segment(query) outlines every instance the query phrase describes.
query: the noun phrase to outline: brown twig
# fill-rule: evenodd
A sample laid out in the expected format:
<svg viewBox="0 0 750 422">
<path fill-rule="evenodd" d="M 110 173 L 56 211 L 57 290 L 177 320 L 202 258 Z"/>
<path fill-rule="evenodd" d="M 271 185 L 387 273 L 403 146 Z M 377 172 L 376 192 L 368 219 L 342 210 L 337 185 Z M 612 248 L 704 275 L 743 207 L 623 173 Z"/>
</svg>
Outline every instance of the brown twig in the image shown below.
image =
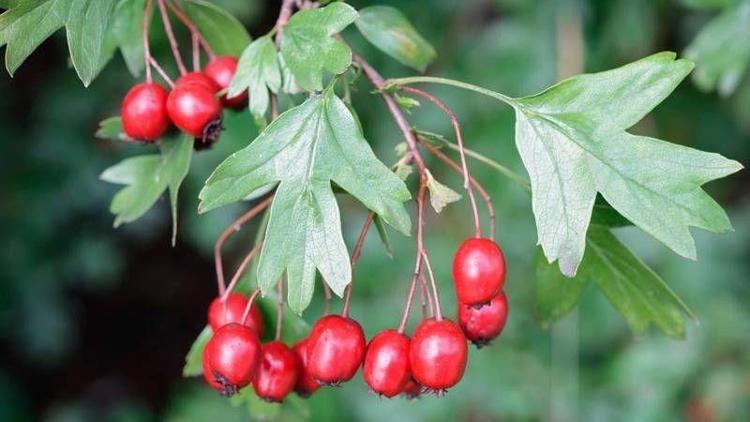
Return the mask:
<svg viewBox="0 0 750 422">
<path fill-rule="evenodd" d="M 374 219 L 374 212 L 370 212 L 367 217 L 358 237 L 356 244 L 351 256 L 351 266 L 352 274 L 359 258 L 363 247 L 365 238 Z M 343 309 L 342 310 L 342 316 L 348 317 L 353 285 L 353 277 L 346 289 Z"/>
<path fill-rule="evenodd" d="M 165 5 L 165 0 L 157 0 L 157 1 L 164 26 L 165 32 L 169 41 L 176 64 L 181 75 L 187 74 L 187 70 L 180 54 L 178 43 L 174 34 L 172 26 Z"/>
<path fill-rule="evenodd" d="M 226 228 L 216 241 L 214 248 L 214 257 L 218 288 L 219 292 L 219 296 L 223 296 L 226 290 L 222 263 L 221 250 L 223 245 L 230 236 L 241 229 L 244 224 L 259 214 L 269 206 L 273 199 L 273 195 L 271 195 L 241 216 Z"/>
</svg>

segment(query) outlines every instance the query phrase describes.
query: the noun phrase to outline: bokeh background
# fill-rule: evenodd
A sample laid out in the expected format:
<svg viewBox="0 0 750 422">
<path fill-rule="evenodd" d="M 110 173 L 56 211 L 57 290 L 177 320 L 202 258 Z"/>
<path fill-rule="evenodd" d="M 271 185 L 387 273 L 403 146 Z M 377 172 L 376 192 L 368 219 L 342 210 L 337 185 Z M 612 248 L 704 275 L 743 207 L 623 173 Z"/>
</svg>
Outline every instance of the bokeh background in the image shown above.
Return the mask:
<svg viewBox="0 0 750 422">
<path fill-rule="evenodd" d="M 64 35 L 59 32 L 25 63 L 14 78 L 0 74 L 0 420 L 96 421 L 232 421 L 274 415 L 285 420 L 561 420 L 695 420 L 750 420 L 750 178 L 745 171 L 707 187 L 728 210 L 736 231 L 722 236 L 695 231 L 700 261 L 686 261 L 634 228 L 619 229 L 616 233 L 659 273 L 696 313 L 700 323 L 690 322 L 686 341 L 670 340 L 655 330 L 636 337 L 599 291 L 589 285 L 577 310 L 550 327 L 543 327 L 534 316 L 534 263 L 536 235 L 527 193 L 487 167 L 472 161 L 472 169 L 490 190 L 498 209 L 499 240 L 506 251 L 510 269 L 507 286 L 512 312 L 503 337 L 488 348 L 472 350 L 464 381 L 442 398 L 426 397 L 415 401 L 381 399 L 369 392 L 359 375 L 344 387 L 324 389 L 307 401 L 297 401 L 281 410 L 255 405 L 234 406 L 197 380 L 180 377 L 185 354 L 205 323 L 206 308 L 216 292 L 210 250 L 219 232 L 244 209 L 239 205 L 196 216 L 197 194 L 210 171 L 225 155 L 246 145 L 257 133 L 248 113 L 231 114 L 232 127 L 213 150 L 196 155 L 181 194 L 179 244 L 171 248 L 168 204 L 164 199 L 140 221 L 114 230 L 108 204 L 117 187 L 97 180 L 102 169 L 147 149 L 93 139 L 98 120 L 117 114 L 120 100 L 134 80 L 117 57 L 88 90 L 84 89 L 67 63 Z M 698 1 L 657 0 L 547 1 L 501 0 L 382 1 L 400 7 L 440 53 L 428 72 L 473 82 L 511 95 L 531 94 L 556 81 L 565 61 L 574 58 L 585 71 L 605 70 L 661 50 L 681 51 L 715 12 L 690 6 Z M 731 97 L 701 92 L 689 80 L 633 130 L 750 163 L 750 77 Z M 356 271 L 353 316 L 362 322 L 368 336 L 399 322 L 414 253 L 412 240 L 392 232 L 394 259 L 389 258 L 372 232 Z M 458 90 L 433 88 L 460 116 L 469 146 L 523 173 L 513 142 L 513 115 L 507 106 Z M 466 202 L 448 207 L 438 218 L 429 211 L 427 242 L 435 263 L 446 312 L 454 314 L 449 264 L 452 253 L 472 226 Z M 399 136 L 380 100 L 370 95 L 370 87 L 361 83 L 354 99 L 368 139 L 384 162 L 393 162 Z M 272 28 L 278 8 L 277 2 L 216 0 L 237 15 L 256 37 Z M 354 30 L 343 35 L 386 76 L 403 76 L 411 72 L 365 44 Z M 343 223 L 350 248 L 365 216 L 363 208 L 341 196 Z M 227 245 L 227 267 L 236 265 L 254 236 L 252 224 Z M 419 127 L 448 134 L 449 124 L 431 107 L 412 115 Z M 435 175 L 459 191 L 461 180 L 432 161 Z M 303 317 L 310 323 L 322 312 L 320 295 Z M 154 35 L 155 49 L 168 62 L 166 41 Z M 582 49 L 576 47 L 576 33 L 583 37 Z M 355 7 L 372 3 L 353 0 Z"/>
</svg>

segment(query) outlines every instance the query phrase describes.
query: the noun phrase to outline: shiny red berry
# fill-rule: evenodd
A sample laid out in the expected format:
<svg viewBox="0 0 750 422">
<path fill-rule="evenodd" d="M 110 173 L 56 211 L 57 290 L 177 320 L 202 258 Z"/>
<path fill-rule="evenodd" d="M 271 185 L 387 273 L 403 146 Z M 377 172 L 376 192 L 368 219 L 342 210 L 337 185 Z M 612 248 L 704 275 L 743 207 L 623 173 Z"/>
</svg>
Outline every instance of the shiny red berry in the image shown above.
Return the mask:
<svg viewBox="0 0 750 422">
<path fill-rule="evenodd" d="M 183 131 L 202 141 L 211 142 L 217 140 L 221 130 L 221 105 L 212 92 L 203 85 L 196 83 L 189 83 L 176 86 L 169 95 L 167 102 L 167 110 L 170 118 L 175 125 Z"/>
<path fill-rule="evenodd" d="M 363 368 L 363 376 L 366 382 L 374 392 L 390 398 L 400 394 L 411 377 L 409 361 L 409 354 L 410 338 L 395 330 L 389 329 L 381 332 L 371 339 L 367 347 Z"/>
<path fill-rule="evenodd" d="M 166 89 L 156 83 L 143 83 L 133 86 L 122 101 L 121 116 L 125 133 L 132 139 L 144 141 L 153 141 L 161 137 L 169 127 L 170 121 L 167 111 L 167 99 L 169 94 Z"/>
<path fill-rule="evenodd" d="M 453 263 L 453 274 L 456 291 L 459 301 L 467 305 L 483 305 L 499 294 L 503 287 L 505 281 L 506 269 L 504 257 L 500 247 L 490 239 L 478 238 L 469 238 L 462 243 L 455 255 Z"/>
<path fill-rule="evenodd" d="M 304 338 L 293 346 L 293 350 L 297 356 L 300 370 L 295 387 L 295 390 L 298 395 L 304 398 L 308 397 L 320 388 L 320 384 L 311 376 L 307 368 L 308 364 L 308 346 L 309 342 L 308 338 Z"/>
<path fill-rule="evenodd" d="M 318 320 L 311 330 L 308 347 L 308 370 L 311 376 L 321 384 L 330 385 L 337 385 L 352 378 L 361 364 L 365 353 L 366 345 L 364 334 L 360 325 L 355 321 L 349 318 L 336 315 L 329 315 Z"/>
<path fill-rule="evenodd" d="M 459 323 L 466 337 L 471 341 L 479 348 L 488 344 L 501 333 L 506 323 L 508 315 L 508 305 L 506 293 L 502 292 L 492 300 L 489 305 L 478 308 L 473 306 L 461 304 L 458 305 L 458 317 Z"/>
<path fill-rule="evenodd" d="M 216 331 L 206 345 L 203 354 L 203 367 L 204 377 L 209 384 L 225 396 L 231 396 L 237 393 L 239 389 L 251 383 L 259 363 L 261 347 L 259 339 L 256 333 L 247 327 L 232 323 L 224 326 Z"/>
<path fill-rule="evenodd" d="M 293 390 L 296 384 L 299 372 L 299 363 L 298 358 L 295 353 L 285 344 L 279 341 L 274 341 L 262 345 L 260 363 L 253 382 L 253 386 L 256 393 L 260 398 L 270 402 L 282 402 L 287 395 Z"/>
<path fill-rule="evenodd" d="M 413 335 L 410 350 L 410 362 L 412 374 L 416 381 L 426 388 L 440 393 L 444 390 L 456 385 L 462 377 L 467 363 L 468 348 L 466 339 L 458 325 L 450 320 L 444 319 L 440 321 L 429 319 L 420 323 Z"/>
<path fill-rule="evenodd" d="M 227 324 L 232 323 L 240 323 L 249 300 L 246 296 L 238 293 L 230 293 L 223 303 L 219 297 L 215 298 L 209 307 L 208 318 L 209 324 L 214 331 Z M 256 301 L 252 306 L 247 319 L 244 325 L 254 330 L 261 339 L 264 332 L 264 324 L 262 314 Z"/>
<path fill-rule="evenodd" d="M 179 78 L 176 82 L 176 86 L 184 86 L 192 84 L 200 85 L 210 90 L 211 92 L 216 93 L 221 89 L 214 80 L 204 73 L 202 72 L 189 72 Z"/>
<path fill-rule="evenodd" d="M 230 56 L 222 56 L 214 59 L 205 67 L 204 72 L 210 78 L 222 89 L 228 88 L 236 72 L 238 61 L 236 57 Z M 221 103 L 226 107 L 235 108 L 239 108 L 243 106 L 247 99 L 247 90 L 243 94 L 230 98 L 225 95 L 221 99 Z"/>
</svg>

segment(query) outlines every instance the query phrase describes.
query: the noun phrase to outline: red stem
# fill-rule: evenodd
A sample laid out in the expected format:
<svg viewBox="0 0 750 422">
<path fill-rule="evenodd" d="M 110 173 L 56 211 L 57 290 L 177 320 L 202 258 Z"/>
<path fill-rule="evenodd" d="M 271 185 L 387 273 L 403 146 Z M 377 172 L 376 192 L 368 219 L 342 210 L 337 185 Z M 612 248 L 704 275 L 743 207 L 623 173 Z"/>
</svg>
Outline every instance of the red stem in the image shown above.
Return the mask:
<svg viewBox="0 0 750 422">
<path fill-rule="evenodd" d="M 167 1 L 167 5 L 171 11 L 190 32 L 192 37 L 197 37 L 200 45 L 209 57 L 212 61 L 216 56 L 213 50 L 195 25 L 183 11 L 177 5 L 170 1 Z"/>
<path fill-rule="evenodd" d="M 281 7 L 275 26 L 276 30 L 275 41 L 276 46 L 279 47 L 283 36 L 283 30 L 291 16 L 293 10 L 294 0 L 283 0 Z"/>
<path fill-rule="evenodd" d="M 470 181 L 472 185 L 477 191 L 485 203 L 487 210 L 490 235 L 490 239 L 494 239 L 496 230 L 495 223 L 495 210 L 491 197 L 484 187 L 474 177 L 470 177 Z M 427 149 L 430 153 L 443 162 L 459 174 L 462 174 L 462 167 L 448 156 L 432 145 L 421 137 L 417 136 L 421 145 Z"/>
<path fill-rule="evenodd" d="M 199 39 L 196 33 L 192 33 L 191 36 L 192 46 L 192 50 L 193 70 L 196 72 L 200 71 L 201 66 L 200 59 L 200 48 Z"/>
<path fill-rule="evenodd" d="M 226 228 L 216 241 L 214 248 L 214 257 L 219 295 L 223 297 L 226 289 L 225 285 L 222 261 L 221 252 L 223 245 L 231 235 L 240 230 L 243 225 L 267 208 L 273 200 L 273 195 L 271 195 L 241 216 Z"/>
<path fill-rule="evenodd" d="M 246 322 L 251 310 L 252 306 L 254 303 L 257 297 L 260 292 L 260 289 L 255 289 L 249 299 L 248 303 L 245 308 L 241 321 L 241 325 L 245 325 Z"/>
<path fill-rule="evenodd" d="M 151 22 L 151 18 L 153 9 L 153 5 L 152 0 L 146 0 L 144 15 L 143 34 L 144 64 L 145 65 L 146 79 L 147 83 L 152 83 L 153 79 L 152 76 L 151 67 L 152 57 L 150 51 L 149 34 L 149 30 Z"/>
<path fill-rule="evenodd" d="M 438 107 L 450 120 L 453 127 L 458 145 L 461 162 L 461 166 L 464 182 L 463 186 L 466 191 L 470 201 L 472 209 L 475 226 L 475 237 L 481 238 L 481 228 L 478 211 L 473 191 L 465 155 L 463 138 L 459 122 L 452 110 L 440 100 L 429 93 L 419 89 L 407 86 L 404 86 L 400 88 L 406 92 L 419 96 L 428 100 Z"/>
<path fill-rule="evenodd" d="M 441 306 L 438 292 L 434 275 L 429 257 L 426 251 L 424 250 L 422 251 L 425 265 L 431 282 L 433 293 L 433 298 L 435 302 L 435 319 L 440 322 L 443 319 L 442 316 Z"/>
<path fill-rule="evenodd" d="M 247 266 L 257 254 L 261 248 L 261 244 L 258 244 L 248 253 L 238 267 L 233 276 L 231 280 L 229 285 L 221 297 L 221 301 L 225 302 L 239 281 Z"/>
<path fill-rule="evenodd" d="M 404 334 L 405 330 L 407 324 L 411 306 L 415 292 L 418 279 L 418 274 L 413 275 L 409 290 L 405 307 L 400 324 L 398 328 L 398 334 Z"/>
<path fill-rule="evenodd" d="M 351 257 L 351 264 L 352 274 L 361 253 L 366 235 L 374 219 L 374 212 L 370 212 L 361 230 Z M 353 286 L 353 277 L 346 289 L 343 309 L 342 310 L 342 316 L 348 317 Z"/>
<path fill-rule="evenodd" d="M 165 31 L 167 36 L 179 71 L 181 75 L 185 75 L 187 71 L 179 51 L 179 47 L 166 9 L 165 0 L 157 0 Z"/>
<path fill-rule="evenodd" d="M 174 88 L 174 83 L 173 81 L 164 70 L 153 57 L 149 57 L 149 62 L 152 67 L 154 67 L 159 74 L 170 87 L 170 88 Z"/>
</svg>

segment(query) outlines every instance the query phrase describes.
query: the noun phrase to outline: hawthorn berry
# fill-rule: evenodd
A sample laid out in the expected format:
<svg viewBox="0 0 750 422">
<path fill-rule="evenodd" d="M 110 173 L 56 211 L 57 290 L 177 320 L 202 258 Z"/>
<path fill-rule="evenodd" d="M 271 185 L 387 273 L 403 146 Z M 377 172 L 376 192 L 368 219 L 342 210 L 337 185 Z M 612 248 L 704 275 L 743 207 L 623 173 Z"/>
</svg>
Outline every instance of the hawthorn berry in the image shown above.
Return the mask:
<svg viewBox="0 0 750 422">
<path fill-rule="evenodd" d="M 353 377 L 362 362 L 366 347 L 365 337 L 360 324 L 350 318 L 336 315 L 329 315 L 318 320 L 311 330 L 308 346 L 308 370 L 311 376 L 322 385 L 336 385 L 349 380 Z"/>
<path fill-rule="evenodd" d="M 319 389 L 320 385 L 310 374 L 307 368 L 308 366 L 308 349 L 309 339 L 305 337 L 293 346 L 293 350 L 298 357 L 299 369 L 299 375 L 295 386 L 295 390 L 298 395 L 304 398 L 307 398 Z"/>
<path fill-rule="evenodd" d="M 261 356 L 259 365 L 253 381 L 253 386 L 257 395 L 261 398 L 267 401 L 280 403 L 295 387 L 298 377 L 300 371 L 298 358 L 295 353 L 285 343 L 278 341 L 274 341 L 262 345 Z"/>
<path fill-rule="evenodd" d="M 456 252 L 453 263 L 453 274 L 456 293 L 459 301 L 467 305 L 481 306 L 487 304 L 493 298 L 499 294 L 503 287 L 505 281 L 506 269 L 504 257 L 500 248 L 493 240 L 482 238 L 471 238 L 464 241 Z"/>
<path fill-rule="evenodd" d="M 200 85 L 208 89 L 213 93 L 217 92 L 222 88 L 210 77 L 202 72 L 189 72 L 182 76 L 176 81 L 175 86 L 186 86 L 191 84 L 195 84 Z"/>
<path fill-rule="evenodd" d="M 506 324 L 508 313 L 508 305 L 506 293 L 502 292 L 492 300 L 489 305 L 478 308 L 468 305 L 458 303 L 458 317 L 459 323 L 466 337 L 471 341 L 479 348 L 486 345 L 500 334 Z"/>
<path fill-rule="evenodd" d="M 420 322 L 413 335 L 410 350 L 410 362 L 412 374 L 415 380 L 427 389 L 435 391 L 439 394 L 443 391 L 457 384 L 462 377 L 467 363 L 468 348 L 466 339 L 458 325 L 451 320 L 445 319 L 438 321 L 434 319 L 428 319 Z"/>
<path fill-rule="evenodd" d="M 208 63 L 203 72 L 217 84 L 220 90 L 228 88 L 236 72 L 238 61 L 237 57 L 229 56 L 222 56 L 216 58 Z M 231 108 L 239 108 L 243 106 L 248 96 L 246 90 L 243 94 L 230 98 L 225 95 L 221 97 L 221 102 L 223 106 Z"/>
<path fill-rule="evenodd" d="M 234 323 L 230 323 L 218 329 L 207 343 L 204 350 L 202 359 L 204 377 L 209 384 L 223 395 L 228 397 L 234 395 L 242 388 L 251 383 L 259 363 L 261 347 L 259 339 L 256 333 L 248 327 Z"/>
<path fill-rule="evenodd" d="M 227 324 L 232 323 L 236 323 L 240 324 L 249 300 L 246 296 L 238 293 L 230 293 L 227 297 L 226 301 L 222 301 L 220 297 L 215 298 L 210 305 L 208 315 L 208 320 L 209 324 L 214 331 Z M 249 315 L 244 325 L 254 330 L 261 339 L 264 332 L 264 324 L 262 314 L 258 306 L 254 305 L 251 307 Z"/>
<path fill-rule="evenodd" d="M 202 143 L 211 144 L 218 139 L 221 131 L 221 106 L 214 93 L 203 85 L 198 83 L 189 83 L 175 86 L 167 100 L 167 109 L 169 116 L 174 124 L 183 131 L 193 136 Z"/>
<path fill-rule="evenodd" d="M 153 141 L 161 137 L 168 128 L 170 123 L 170 119 L 167 112 L 167 100 L 169 93 L 165 88 L 155 83 L 141 83 L 132 87 L 124 98 L 121 109 L 121 116 L 125 134 L 134 139 L 144 141 Z"/>
<path fill-rule="evenodd" d="M 419 397 L 423 391 L 424 387 L 414 380 L 413 376 L 410 377 L 403 389 L 403 393 L 407 399 L 411 400 Z"/>
<path fill-rule="evenodd" d="M 409 337 L 395 330 L 389 329 L 381 332 L 371 339 L 366 351 L 363 368 L 363 375 L 366 382 L 375 393 L 391 398 L 402 392 L 407 383 L 411 378 L 409 360 L 409 351 L 410 341 Z"/>
</svg>

